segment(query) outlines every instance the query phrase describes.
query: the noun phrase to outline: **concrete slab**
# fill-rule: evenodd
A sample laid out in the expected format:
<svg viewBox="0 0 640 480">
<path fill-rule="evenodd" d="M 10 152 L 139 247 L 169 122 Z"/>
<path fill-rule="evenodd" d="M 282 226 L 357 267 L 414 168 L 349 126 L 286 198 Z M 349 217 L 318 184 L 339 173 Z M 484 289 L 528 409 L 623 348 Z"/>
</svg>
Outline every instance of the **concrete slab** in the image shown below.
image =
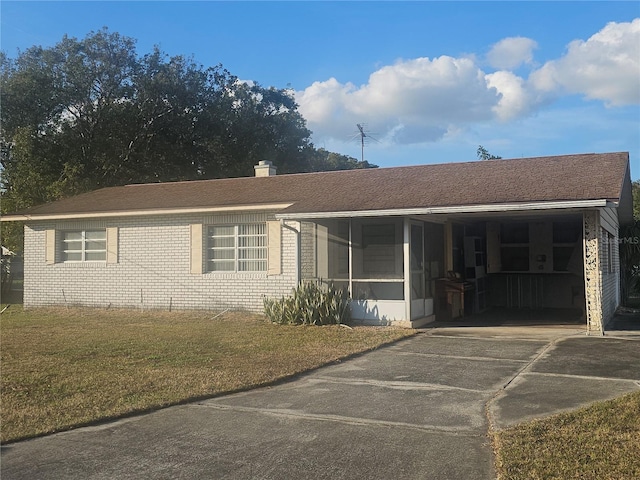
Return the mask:
<svg viewBox="0 0 640 480">
<path fill-rule="evenodd" d="M 502 429 L 519 423 L 576 409 L 598 401 L 605 401 L 640 389 L 640 385 L 630 380 L 605 379 L 578 377 L 566 375 L 529 373 L 521 376 L 509 386 L 508 391 L 496 399 L 491 406 L 491 411 L 495 427 Z"/>
<path fill-rule="evenodd" d="M 454 327 L 440 327 L 433 330 L 431 334 L 438 336 L 473 337 L 484 338 L 509 338 L 523 340 L 529 340 L 552 341 L 563 336 L 578 335 L 585 335 L 585 327 L 573 325 L 562 325 L 520 326 L 516 325 L 502 326 L 489 326 L 480 325 L 476 326 Z"/>
<path fill-rule="evenodd" d="M 483 435 L 487 428 L 482 399 L 488 400 L 491 395 L 465 390 L 440 388 L 426 385 L 401 383 L 385 384 L 359 379 L 344 382 L 330 377 L 314 377 L 304 381 L 296 382 L 285 387 L 262 389 L 205 401 L 203 405 L 234 408 L 245 411 L 259 411 L 297 416 L 354 422 L 392 424 L 453 432 L 463 432 Z"/>
<path fill-rule="evenodd" d="M 341 378 L 360 378 L 365 377 L 373 380 L 390 382 L 397 381 L 462 388 L 481 392 L 494 391 L 502 387 L 504 383 L 525 365 L 522 361 L 489 358 L 462 358 L 454 356 L 431 356 L 412 353 L 407 353 L 384 349 L 362 356 L 340 365 L 328 367 L 323 375 Z"/>
<path fill-rule="evenodd" d="M 487 479 L 492 477 L 491 449 L 483 436 L 455 435 L 412 428 L 313 420 L 293 416 L 224 410 L 200 406 L 184 406 L 164 410 L 130 421 L 117 423 L 101 429 L 83 429 L 10 446 L 3 448 L 2 478 L 18 480 L 75 478 L 94 479 L 255 479 L 387 479 Z"/>
<path fill-rule="evenodd" d="M 538 372 L 616 378 L 640 380 L 640 339 L 599 337 L 578 337 L 564 340 L 559 342 L 536 362 L 531 371 Z"/>
<path fill-rule="evenodd" d="M 454 356 L 465 358 L 502 359 L 527 361 L 535 357 L 548 342 L 544 340 L 523 340 L 510 338 L 486 337 L 465 338 L 462 343 L 459 335 L 444 336 L 447 332 L 441 330 L 431 332 L 426 338 L 414 337 L 390 348 L 406 353 L 417 353 L 429 355 Z"/>
</svg>

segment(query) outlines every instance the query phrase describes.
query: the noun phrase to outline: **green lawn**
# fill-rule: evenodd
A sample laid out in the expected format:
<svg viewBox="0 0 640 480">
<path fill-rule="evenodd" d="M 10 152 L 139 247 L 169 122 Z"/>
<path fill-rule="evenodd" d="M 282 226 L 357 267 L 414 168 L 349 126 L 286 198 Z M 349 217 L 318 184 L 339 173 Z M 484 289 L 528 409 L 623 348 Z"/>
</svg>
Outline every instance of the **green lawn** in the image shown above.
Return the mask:
<svg viewBox="0 0 640 480">
<path fill-rule="evenodd" d="M 411 335 L 413 331 L 407 329 L 358 327 L 351 329 L 339 326 L 308 327 L 273 325 L 262 316 L 243 313 L 179 312 L 83 309 L 33 309 L 26 311 L 14 304 L 2 314 L 0 323 L 1 367 L 2 442 L 39 435 L 101 420 L 161 407 L 185 401 L 263 385 Z"/>
</svg>

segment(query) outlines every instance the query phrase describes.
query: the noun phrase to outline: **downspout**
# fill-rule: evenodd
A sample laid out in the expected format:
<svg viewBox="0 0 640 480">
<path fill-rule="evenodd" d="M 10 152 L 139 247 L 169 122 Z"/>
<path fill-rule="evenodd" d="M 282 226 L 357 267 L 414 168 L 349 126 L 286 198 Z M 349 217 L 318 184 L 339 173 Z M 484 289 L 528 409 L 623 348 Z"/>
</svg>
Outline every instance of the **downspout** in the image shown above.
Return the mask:
<svg viewBox="0 0 640 480">
<path fill-rule="evenodd" d="M 295 258 L 296 266 L 296 274 L 295 283 L 296 287 L 300 283 L 302 274 L 301 271 L 301 231 L 285 223 L 285 220 L 281 219 L 280 222 L 281 226 L 295 233 L 296 235 L 296 260 Z M 298 222 L 300 226 L 302 222 Z"/>
</svg>

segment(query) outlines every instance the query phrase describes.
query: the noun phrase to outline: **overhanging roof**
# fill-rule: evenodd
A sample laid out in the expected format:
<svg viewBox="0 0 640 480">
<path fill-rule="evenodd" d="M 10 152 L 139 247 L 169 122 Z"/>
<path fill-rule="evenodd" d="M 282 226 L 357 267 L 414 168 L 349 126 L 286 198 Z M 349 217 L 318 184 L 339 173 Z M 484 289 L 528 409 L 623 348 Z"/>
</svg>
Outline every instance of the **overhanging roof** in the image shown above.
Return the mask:
<svg viewBox="0 0 640 480">
<path fill-rule="evenodd" d="M 483 161 L 287 175 L 133 185 L 107 188 L 64 199 L 3 217 L 4 221 L 149 215 L 181 213 L 265 210 L 276 211 L 281 218 L 319 218 L 325 216 L 365 215 L 369 212 L 392 214 L 401 212 L 476 211 L 484 209 L 509 208 L 532 209 L 552 205 L 569 207 L 616 205 L 627 202 L 626 183 L 630 183 L 628 152 L 618 152 Z"/>
</svg>

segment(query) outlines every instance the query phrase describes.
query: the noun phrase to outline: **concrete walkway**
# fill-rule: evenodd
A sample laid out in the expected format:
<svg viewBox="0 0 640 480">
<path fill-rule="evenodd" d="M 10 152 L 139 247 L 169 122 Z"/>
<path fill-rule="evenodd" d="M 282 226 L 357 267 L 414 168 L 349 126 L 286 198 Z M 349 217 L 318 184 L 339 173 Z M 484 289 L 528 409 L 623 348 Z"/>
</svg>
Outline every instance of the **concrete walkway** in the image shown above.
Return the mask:
<svg viewBox="0 0 640 480">
<path fill-rule="evenodd" d="M 640 335 L 619 333 L 602 337 L 587 337 L 575 327 L 484 327 L 426 329 L 415 337 L 332 366 L 325 367 L 287 383 L 167 409 L 98 426 L 78 429 L 2 447 L 2 479 L 333 479 L 494 479 L 492 451 L 487 434 L 489 430 L 571 409 L 640 389 Z"/>
</svg>

